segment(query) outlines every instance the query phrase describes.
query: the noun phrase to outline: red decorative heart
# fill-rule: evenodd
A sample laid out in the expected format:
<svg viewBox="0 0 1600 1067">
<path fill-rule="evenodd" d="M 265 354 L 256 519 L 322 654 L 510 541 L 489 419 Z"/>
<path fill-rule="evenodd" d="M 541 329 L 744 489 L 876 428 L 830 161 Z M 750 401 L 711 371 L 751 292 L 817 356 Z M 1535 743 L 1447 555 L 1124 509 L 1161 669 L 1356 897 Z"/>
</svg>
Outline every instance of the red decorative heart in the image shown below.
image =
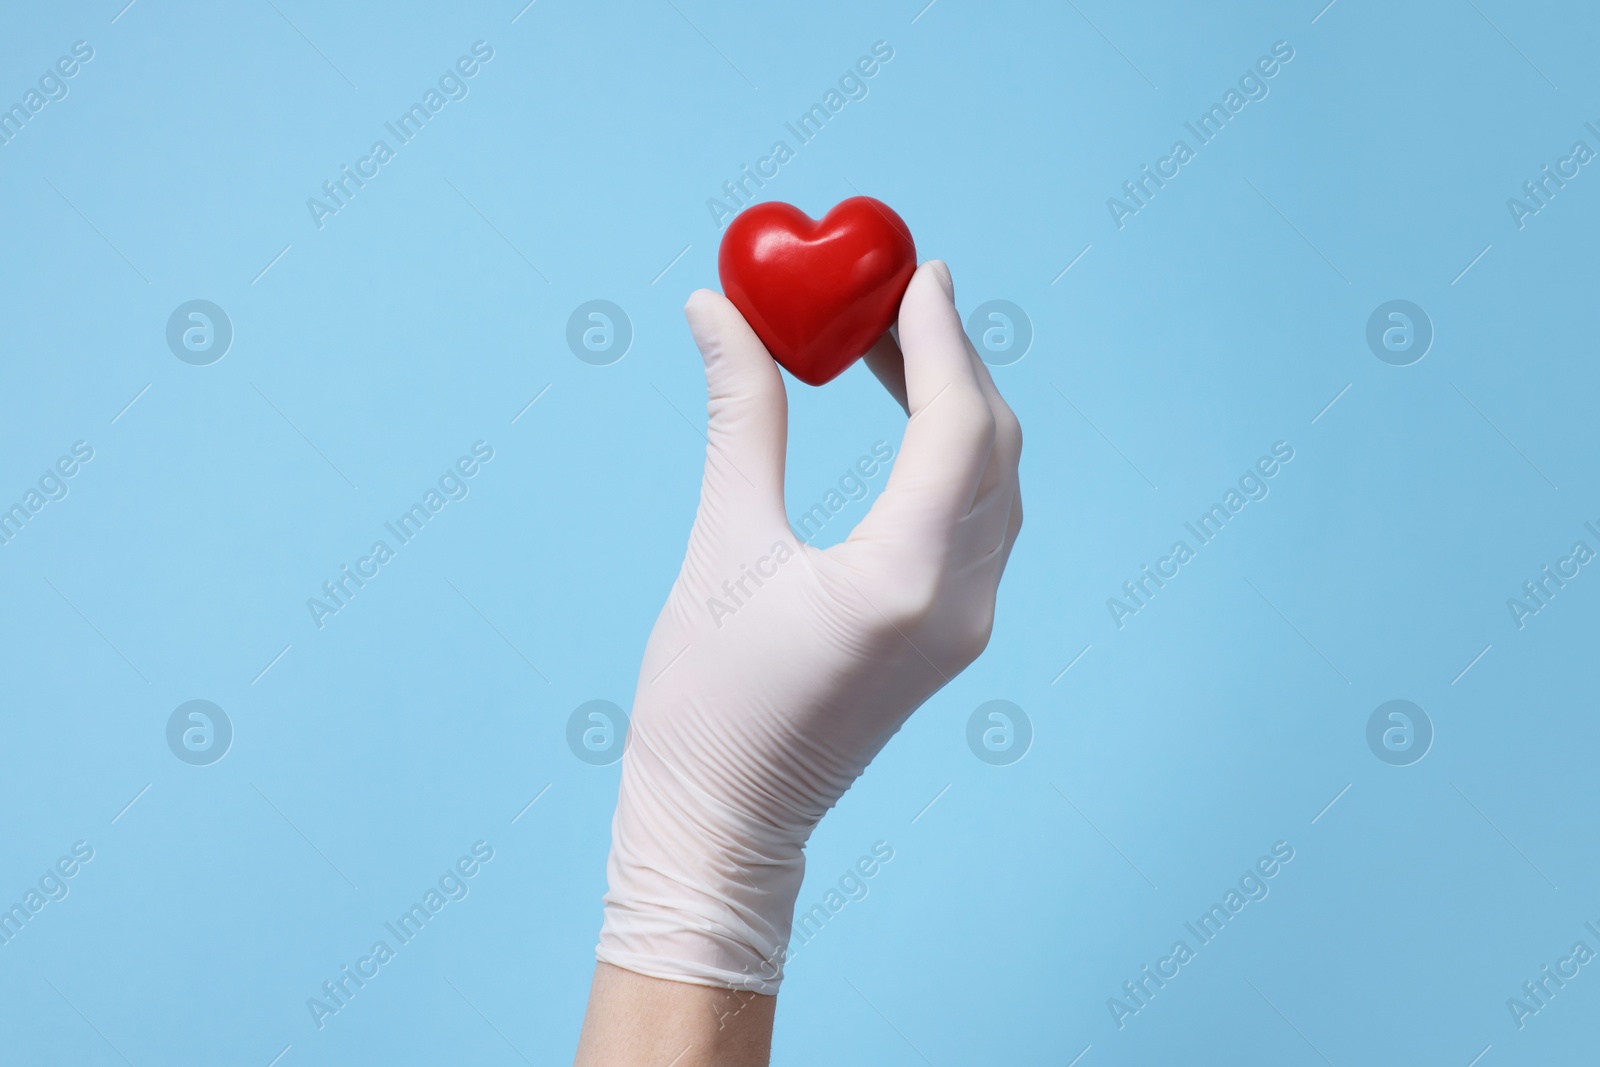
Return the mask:
<svg viewBox="0 0 1600 1067">
<path fill-rule="evenodd" d="M 891 208 L 876 199 L 858 195 L 836 205 L 819 223 L 787 203 L 767 202 L 748 207 L 728 226 L 719 250 L 719 274 L 727 298 L 737 307 L 776 361 L 802 381 L 817 387 L 833 379 L 866 353 L 895 321 L 900 303 L 916 266 L 916 251 L 908 226 Z"/>
</svg>

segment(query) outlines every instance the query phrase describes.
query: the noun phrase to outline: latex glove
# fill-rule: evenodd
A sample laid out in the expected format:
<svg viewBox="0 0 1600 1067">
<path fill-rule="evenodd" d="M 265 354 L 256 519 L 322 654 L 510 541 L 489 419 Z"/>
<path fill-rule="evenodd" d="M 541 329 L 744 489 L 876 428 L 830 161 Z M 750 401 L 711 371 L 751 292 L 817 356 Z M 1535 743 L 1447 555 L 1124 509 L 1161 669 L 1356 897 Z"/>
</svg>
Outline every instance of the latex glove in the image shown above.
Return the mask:
<svg viewBox="0 0 1600 1067">
<path fill-rule="evenodd" d="M 736 309 L 722 296 L 702 289 L 689 297 L 685 315 L 705 362 L 709 399 L 708 449 L 700 505 L 680 574 L 649 638 L 638 682 L 613 831 L 599 960 L 657 978 L 772 994 L 777 991 L 809 834 L 912 712 L 981 653 L 990 636 L 998 583 L 1022 521 L 1017 475 L 1021 430 L 964 335 L 947 267 L 933 260 L 916 271 L 900 307 L 898 329 L 904 362 L 887 336 L 868 361 L 911 414 L 901 450 L 883 493 L 847 541 L 822 551 L 798 542 L 786 519 L 783 490 L 787 427 L 786 395 L 779 369 Z"/>
</svg>

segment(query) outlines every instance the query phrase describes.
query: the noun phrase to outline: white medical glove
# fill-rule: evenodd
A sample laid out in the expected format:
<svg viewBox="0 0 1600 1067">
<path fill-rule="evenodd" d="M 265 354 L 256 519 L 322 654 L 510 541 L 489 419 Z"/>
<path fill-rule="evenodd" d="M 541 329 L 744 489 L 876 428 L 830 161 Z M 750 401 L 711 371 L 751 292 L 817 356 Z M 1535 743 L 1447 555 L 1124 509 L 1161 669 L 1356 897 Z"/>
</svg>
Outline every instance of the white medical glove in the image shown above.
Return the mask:
<svg viewBox="0 0 1600 1067">
<path fill-rule="evenodd" d="M 983 651 L 991 631 L 998 582 L 1022 522 L 1018 480 L 1021 429 L 964 335 L 947 267 L 931 260 L 915 273 L 898 312 L 904 372 L 892 338 L 882 340 L 867 361 L 911 414 L 901 449 L 884 492 L 846 542 L 821 551 L 797 541 L 785 516 L 786 395 L 779 369 L 737 310 L 722 296 L 702 289 L 689 297 L 685 315 L 706 363 L 709 415 L 707 456 L 700 503 L 683 566 L 645 648 L 623 763 L 598 959 L 656 978 L 771 994 L 777 992 L 809 834 L 913 711 Z"/>
</svg>

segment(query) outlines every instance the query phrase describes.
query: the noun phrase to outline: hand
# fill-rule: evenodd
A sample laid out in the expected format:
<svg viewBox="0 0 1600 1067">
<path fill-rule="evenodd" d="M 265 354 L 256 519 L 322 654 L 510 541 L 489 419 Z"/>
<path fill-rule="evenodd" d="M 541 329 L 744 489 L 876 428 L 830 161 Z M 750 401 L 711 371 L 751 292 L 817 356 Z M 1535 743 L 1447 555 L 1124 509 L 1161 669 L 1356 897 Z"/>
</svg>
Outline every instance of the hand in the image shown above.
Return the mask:
<svg viewBox="0 0 1600 1067">
<path fill-rule="evenodd" d="M 690 297 L 685 314 L 705 362 L 709 399 L 708 449 L 700 505 L 680 574 L 648 641 L 638 682 L 608 865 L 609 893 L 597 956 L 606 963 L 655 978 L 769 994 L 777 991 L 809 834 L 915 709 L 979 655 L 990 637 L 998 583 L 1023 520 L 1018 485 L 1021 429 L 965 337 L 945 264 L 930 260 L 915 273 L 899 309 L 899 346 L 886 336 L 867 360 L 911 417 L 884 494 L 845 542 L 821 551 L 798 541 L 785 516 L 786 395 L 779 369 L 734 306 L 705 289 Z"/>
</svg>

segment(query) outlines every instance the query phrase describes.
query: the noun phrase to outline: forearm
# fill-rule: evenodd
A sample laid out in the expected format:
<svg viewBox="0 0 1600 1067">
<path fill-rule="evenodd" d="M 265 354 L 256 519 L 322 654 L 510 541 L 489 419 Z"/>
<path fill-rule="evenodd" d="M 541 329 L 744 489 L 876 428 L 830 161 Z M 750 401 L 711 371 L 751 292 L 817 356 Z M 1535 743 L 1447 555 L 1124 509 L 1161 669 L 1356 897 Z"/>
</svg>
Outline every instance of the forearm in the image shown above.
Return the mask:
<svg viewBox="0 0 1600 1067">
<path fill-rule="evenodd" d="M 653 978 L 599 962 L 595 974 L 574 1067 L 764 1067 L 769 1062 L 776 996 Z"/>
</svg>

